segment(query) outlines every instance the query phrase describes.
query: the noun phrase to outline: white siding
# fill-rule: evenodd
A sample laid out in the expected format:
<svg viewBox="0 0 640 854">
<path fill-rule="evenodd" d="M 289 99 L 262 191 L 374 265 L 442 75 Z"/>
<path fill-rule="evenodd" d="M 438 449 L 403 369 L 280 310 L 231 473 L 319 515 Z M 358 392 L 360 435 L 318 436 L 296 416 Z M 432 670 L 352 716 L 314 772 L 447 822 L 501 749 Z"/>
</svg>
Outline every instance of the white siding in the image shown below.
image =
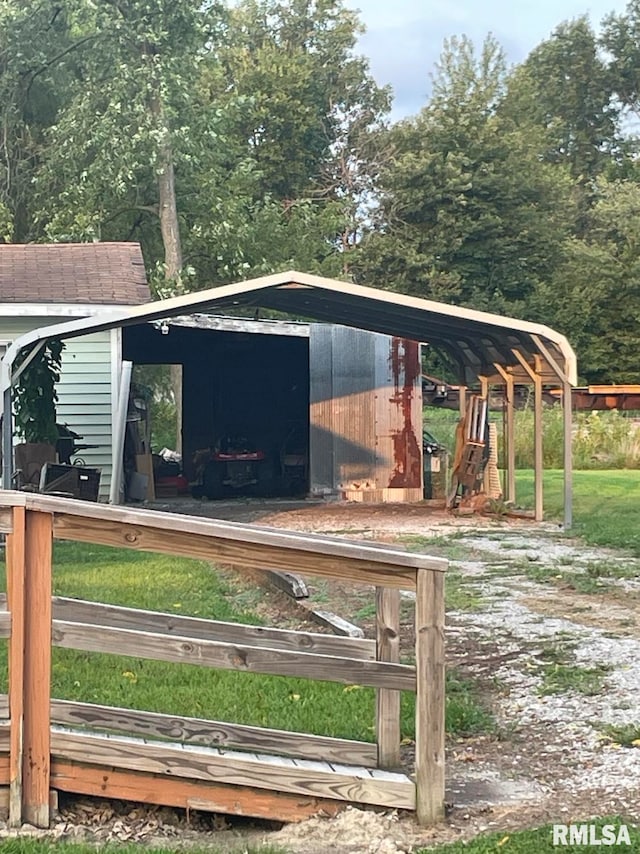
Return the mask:
<svg viewBox="0 0 640 854">
<path fill-rule="evenodd" d="M 80 451 L 78 455 L 87 465 L 99 467 L 102 472 L 100 490 L 100 496 L 103 500 L 108 498 L 112 472 L 112 417 L 111 354 L 111 333 L 106 331 L 68 340 L 63 352 L 61 378 L 58 388 L 58 421 L 84 437 L 78 442 L 99 446 L 92 449 Z"/>
<path fill-rule="evenodd" d="M 108 500 L 112 466 L 112 356 L 111 333 L 107 331 L 68 340 L 63 351 L 61 379 L 58 388 L 57 420 L 84 437 L 79 443 L 96 444 L 98 448 L 82 451 L 79 455 L 88 465 L 100 467 L 102 471 L 100 491 L 101 500 Z M 30 330 L 55 323 L 59 319 L 48 317 L 2 317 L 0 308 L 0 342 L 11 341 Z"/>
</svg>

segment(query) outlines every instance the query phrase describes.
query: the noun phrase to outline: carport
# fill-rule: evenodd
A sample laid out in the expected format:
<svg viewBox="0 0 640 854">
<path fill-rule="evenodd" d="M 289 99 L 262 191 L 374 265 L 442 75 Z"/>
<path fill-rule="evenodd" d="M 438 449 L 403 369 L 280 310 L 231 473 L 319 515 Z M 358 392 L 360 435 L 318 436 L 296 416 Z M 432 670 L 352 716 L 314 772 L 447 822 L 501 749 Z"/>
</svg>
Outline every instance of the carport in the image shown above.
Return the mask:
<svg viewBox="0 0 640 854">
<path fill-rule="evenodd" d="M 503 385 L 506 403 L 505 432 L 506 458 L 505 499 L 515 500 L 514 391 L 516 385 L 534 386 L 534 437 L 535 519 L 543 518 L 543 468 L 542 393 L 545 386 L 561 388 L 564 413 L 564 498 L 565 528 L 572 523 L 571 417 L 571 388 L 578 381 L 575 354 L 564 336 L 543 325 L 296 272 L 286 272 L 201 291 L 101 316 L 68 322 L 30 332 L 13 342 L 3 359 L 0 379 L 3 393 L 3 455 L 6 462 L 12 459 L 11 387 L 18 377 L 12 363 L 22 348 L 54 338 L 71 338 L 103 330 L 155 322 L 191 314 L 236 314 L 242 310 L 275 310 L 297 318 L 338 324 L 420 342 L 444 354 L 453 366 L 461 387 L 461 409 L 465 404 L 466 389 L 477 387 L 485 398 L 491 385 Z M 3 467 L 3 487 L 11 487 L 11 464 Z M 29 355 L 32 359 L 38 351 L 37 345 Z"/>
</svg>

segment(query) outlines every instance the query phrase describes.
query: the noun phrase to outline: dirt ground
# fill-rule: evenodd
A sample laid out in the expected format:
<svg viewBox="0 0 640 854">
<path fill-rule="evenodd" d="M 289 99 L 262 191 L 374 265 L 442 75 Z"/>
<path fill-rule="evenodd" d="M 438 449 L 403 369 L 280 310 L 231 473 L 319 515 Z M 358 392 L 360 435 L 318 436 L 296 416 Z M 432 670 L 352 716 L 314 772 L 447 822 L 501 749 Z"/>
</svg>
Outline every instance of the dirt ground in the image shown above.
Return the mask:
<svg viewBox="0 0 640 854">
<path fill-rule="evenodd" d="M 555 821 L 562 822 L 617 813 L 632 821 L 640 819 L 640 746 L 622 746 L 606 727 L 640 729 L 640 561 L 621 552 L 589 547 L 569 537 L 556 525 L 480 516 L 460 518 L 422 506 L 337 504 L 254 501 L 202 502 L 187 500 L 155 507 L 242 522 L 391 543 L 449 559 L 453 607 L 447 613 L 447 664 L 462 676 L 473 680 L 497 722 L 492 734 L 449 741 L 447 752 L 447 819 L 440 827 L 426 830 L 417 828 L 411 816 L 351 809 L 332 820 L 321 818 L 279 829 L 248 823 L 229 825 L 224 818 L 185 817 L 169 810 L 137 811 L 129 806 L 102 805 L 103 817 L 95 822 L 96 805 L 77 801 L 63 808 L 53 833 L 63 837 L 78 837 L 195 842 L 241 850 L 248 844 L 268 844 L 304 854 L 363 852 L 399 854 L 437 843 L 468 838 L 486 830 L 509 830 Z M 373 590 L 310 582 L 311 600 L 370 631 Z M 403 598 L 403 628 L 408 649 L 411 642 L 411 594 Z M 576 687 L 561 679 L 596 673 L 595 683 Z M 278 596 L 272 600 L 275 615 L 286 616 L 287 606 Z"/>
</svg>

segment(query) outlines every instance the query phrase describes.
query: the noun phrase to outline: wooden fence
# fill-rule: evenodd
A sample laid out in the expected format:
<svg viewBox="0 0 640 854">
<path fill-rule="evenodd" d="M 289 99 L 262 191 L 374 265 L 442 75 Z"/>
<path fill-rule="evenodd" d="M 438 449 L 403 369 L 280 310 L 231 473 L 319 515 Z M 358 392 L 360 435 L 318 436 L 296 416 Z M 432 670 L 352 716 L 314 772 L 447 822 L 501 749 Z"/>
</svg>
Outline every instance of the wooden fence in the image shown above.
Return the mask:
<svg viewBox="0 0 640 854">
<path fill-rule="evenodd" d="M 0 608 L 0 637 L 9 638 L 9 695 L 0 702 L 0 786 L 8 787 L 9 822 L 49 826 L 50 790 L 56 790 L 284 820 L 299 820 L 320 811 L 335 813 L 345 802 L 415 810 L 420 823 L 432 823 L 444 817 L 444 560 L 344 540 L 143 510 L 130 510 L 41 495 L 0 491 L 0 529 L 7 535 L 7 596 Z M 200 558 L 239 569 L 282 569 L 344 582 L 371 584 L 376 587 L 377 639 L 368 640 L 227 623 L 52 596 L 52 542 L 54 538 Z M 55 646 L 264 674 L 289 675 L 373 687 L 377 690 L 376 744 L 68 701 L 51 698 L 51 648 Z M 400 772 L 400 691 L 404 690 L 416 692 L 415 775 Z M 399 590 L 415 590 L 415 667 L 399 663 Z"/>
</svg>

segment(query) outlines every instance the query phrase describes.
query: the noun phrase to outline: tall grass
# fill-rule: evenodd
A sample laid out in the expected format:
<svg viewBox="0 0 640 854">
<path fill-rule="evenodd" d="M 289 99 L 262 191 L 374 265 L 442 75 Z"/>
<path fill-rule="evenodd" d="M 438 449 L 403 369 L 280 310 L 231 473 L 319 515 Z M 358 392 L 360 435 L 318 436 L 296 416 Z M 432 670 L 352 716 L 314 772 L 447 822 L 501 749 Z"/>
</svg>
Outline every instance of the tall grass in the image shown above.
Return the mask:
<svg viewBox="0 0 640 854">
<path fill-rule="evenodd" d="M 614 410 L 608 411 L 576 412 L 573 417 L 573 437 L 572 460 L 574 469 L 587 470 L 640 469 L 640 421 Z M 563 468 L 563 454 L 564 432 L 562 406 L 544 406 L 543 413 L 543 464 L 546 469 Z M 531 406 L 515 412 L 515 452 L 517 469 L 529 469 L 533 467 L 534 451 L 534 414 Z M 425 426 L 452 454 L 455 447 L 455 429 L 458 418 L 458 412 L 428 407 L 425 411 Z M 497 424 L 500 461 L 503 453 L 503 421 L 500 413 L 492 412 L 489 417 Z"/>
</svg>

